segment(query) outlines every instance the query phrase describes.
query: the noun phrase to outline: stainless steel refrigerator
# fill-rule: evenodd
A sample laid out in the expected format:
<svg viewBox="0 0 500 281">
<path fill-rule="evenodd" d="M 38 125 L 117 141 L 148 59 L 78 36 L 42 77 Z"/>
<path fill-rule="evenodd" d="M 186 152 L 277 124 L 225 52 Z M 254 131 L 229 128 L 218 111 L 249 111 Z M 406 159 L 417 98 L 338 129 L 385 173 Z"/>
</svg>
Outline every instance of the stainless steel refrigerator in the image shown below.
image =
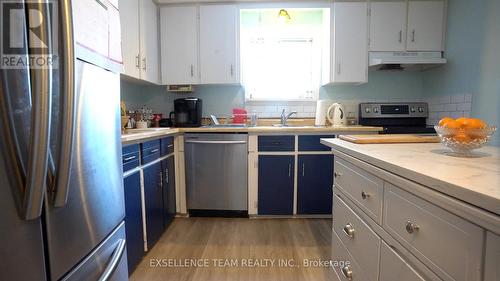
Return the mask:
<svg viewBox="0 0 500 281">
<path fill-rule="evenodd" d="M 0 280 L 128 280 L 127 264 L 125 251 L 124 202 L 121 157 L 120 126 L 120 81 L 119 74 L 104 68 L 78 55 L 78 48 L 74 42 L 71 8 L 71 0 L 62 0 L 55 2 L 58 7 L 58 34 L 51 34 L 53 28 L 42 24 L 36 34 L 43 40 L 54 36 L 58 42 L 58 62 L 53 67 L 0 69 Z M 46 1 L 27 1 L 19 7 L 26 8 L 25 13 L 17 13 L 17 17 L 25 17 L 25 25 L 9 28 L 25 34 L 25 53 L 29 52 L 33 39 L 28 35 L 31 13 L 26 12 L 29 6 L 49 15 Z M 2 17 L 4 21 L 2 35 L 5 41 L 6 24 L 3 12 Z M 0 5 L 8 1 L 0 0 Z"/>
</svg>

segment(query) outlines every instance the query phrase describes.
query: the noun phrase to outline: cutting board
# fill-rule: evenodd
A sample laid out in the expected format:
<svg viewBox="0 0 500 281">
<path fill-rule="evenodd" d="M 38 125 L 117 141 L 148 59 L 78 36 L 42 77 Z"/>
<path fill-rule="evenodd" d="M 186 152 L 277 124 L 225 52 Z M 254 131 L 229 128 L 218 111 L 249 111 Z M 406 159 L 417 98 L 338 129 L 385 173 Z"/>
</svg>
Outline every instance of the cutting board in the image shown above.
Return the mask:
<svg viewBox="0 0 500 281">
<path fill-rule="evenodd" d="M 406 134 L 397 134 L 377 135 L 373 135 L 340 135 L 339 138 L 343 140 L 359 144 L 377 144 L 400 143 L 438 143 L 441 141 L 437 135 L 428 135 Z"/>
</svg>

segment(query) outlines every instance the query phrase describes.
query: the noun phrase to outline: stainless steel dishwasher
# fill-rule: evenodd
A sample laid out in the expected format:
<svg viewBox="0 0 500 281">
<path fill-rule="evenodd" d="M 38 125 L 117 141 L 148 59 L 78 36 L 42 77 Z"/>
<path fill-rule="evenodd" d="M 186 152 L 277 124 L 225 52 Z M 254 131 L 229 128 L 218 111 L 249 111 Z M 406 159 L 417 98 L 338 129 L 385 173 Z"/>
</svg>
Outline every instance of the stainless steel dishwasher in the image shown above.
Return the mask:
<svg viewBox="0 0 500 281">
<path fill-rule="evenodd" d="M 248 192 L 247 179 L 247 175 L 248 138 L 247 134 L 185 134 L 185 141 L 186 186 L 187 192 L 187 206 L 191 216 L 224 216 L 235 217 L 248 216 L 247 196 Z"/>
</svg>

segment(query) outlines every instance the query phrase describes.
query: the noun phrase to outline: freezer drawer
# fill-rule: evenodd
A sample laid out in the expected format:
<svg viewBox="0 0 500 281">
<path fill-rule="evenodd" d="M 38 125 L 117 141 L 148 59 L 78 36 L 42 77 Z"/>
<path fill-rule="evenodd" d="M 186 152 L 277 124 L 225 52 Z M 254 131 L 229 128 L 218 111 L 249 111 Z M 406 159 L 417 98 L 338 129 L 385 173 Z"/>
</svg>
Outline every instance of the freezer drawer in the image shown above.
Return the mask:
<svg viewBox="0 0 500 281">
<path fill-rule="evenodd" d="M 128 273 L 126 249 L 125 223 L 123 222 L 112 232 L 108 238 L 91 253 L 72 271 L 61 280 L 65 281 L 98 280 L 121 281 L 128 280 Z"/>
</svg>

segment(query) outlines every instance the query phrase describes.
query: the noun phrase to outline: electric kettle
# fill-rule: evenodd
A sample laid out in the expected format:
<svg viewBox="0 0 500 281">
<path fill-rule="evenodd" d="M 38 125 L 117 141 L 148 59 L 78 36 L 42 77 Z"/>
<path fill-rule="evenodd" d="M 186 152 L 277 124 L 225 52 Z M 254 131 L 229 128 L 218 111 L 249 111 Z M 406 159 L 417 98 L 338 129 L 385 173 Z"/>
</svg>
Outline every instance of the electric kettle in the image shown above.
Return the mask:
<svg viewBox="0 0 500 281">
<path fill-rule="evenodd" d="M 330 123 L 335 127 L 336 126 L 345 126 L 346 122 L 346 117 L 344 108 L 342 104 L 338 103 L 334 103 L 328 108 L 327 113 L 327 118 Z"/>
</svg>

